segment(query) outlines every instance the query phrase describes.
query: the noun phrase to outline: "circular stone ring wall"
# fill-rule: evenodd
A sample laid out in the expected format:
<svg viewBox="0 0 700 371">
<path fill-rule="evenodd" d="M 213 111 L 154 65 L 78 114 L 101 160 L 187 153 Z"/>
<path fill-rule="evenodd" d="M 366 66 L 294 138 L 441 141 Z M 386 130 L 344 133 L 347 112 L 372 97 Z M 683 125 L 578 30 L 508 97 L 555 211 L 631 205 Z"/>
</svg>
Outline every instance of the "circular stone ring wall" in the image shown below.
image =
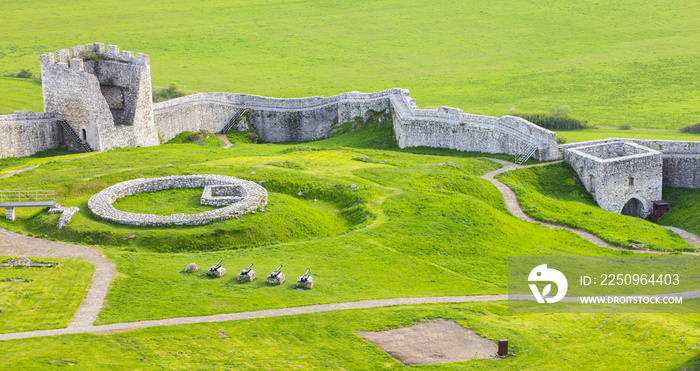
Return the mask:
<svg viewBox="0 0 700 371">
<path fill-rule="evenodd" d="M 171 176 L 156 178 L 140 178 L 119 183 L 106 188 L 89 199 L 88 206 L 92 212 L 106 220 L 122 224 L 141 226 L 196 225 L 201 225 L 211 222 L 240 216 L 265 206 L 267 202 L 267 191 L 261 186 L 253 182 L 240 179 L 234 177 L 218 175 L 186 175 L 182 176 Z M 179 188 L 202 188 L 214 185 L 238 186 L 243 188 L 243 198 L 232 204 L 218 209 L 195 214 L 175 214 L 168 216 L 124 212 L 115 208 L 111 205 L 119 198 L 140 193 Z"/>
</svg>

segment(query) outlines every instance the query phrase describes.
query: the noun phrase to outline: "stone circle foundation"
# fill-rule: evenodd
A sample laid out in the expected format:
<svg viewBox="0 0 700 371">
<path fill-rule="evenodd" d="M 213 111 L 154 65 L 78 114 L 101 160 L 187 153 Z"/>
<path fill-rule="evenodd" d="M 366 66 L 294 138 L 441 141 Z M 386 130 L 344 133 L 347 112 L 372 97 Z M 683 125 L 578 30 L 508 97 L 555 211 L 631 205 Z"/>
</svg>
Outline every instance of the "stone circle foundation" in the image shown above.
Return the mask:
<svg viewBox="0 0 700 371">
<path fill-rule="evenodd" d="M 141 178 L 127 181 L 113 185 L 101 191 L 89 199 L 88 206 L 91 211 L 105 220 L 121 224 L 141 226 L 145 227 L 183 225 L 201 225 L 220 220 L 224 220 L 240 216 L 265 206 L 267 202 L 267 191 L 261 186 L 256 183 L 228 176 L 216 175 L 185 175 L 154 178 Z M 118 199 L 127 196 L 141 193 L 180 188 L 203 188 L 211 190 L 212 186 L 235 189 L 236 196 L 215 197 L 217 206 L 228 205 L 219 209 L 193 214 L 175 214 L 166 216 L 125 212 L 114 208 L 112 204 Z M 205 201 L 207 195 L 203 195 L 202 204 L 212 204 Z"/>
</svg>

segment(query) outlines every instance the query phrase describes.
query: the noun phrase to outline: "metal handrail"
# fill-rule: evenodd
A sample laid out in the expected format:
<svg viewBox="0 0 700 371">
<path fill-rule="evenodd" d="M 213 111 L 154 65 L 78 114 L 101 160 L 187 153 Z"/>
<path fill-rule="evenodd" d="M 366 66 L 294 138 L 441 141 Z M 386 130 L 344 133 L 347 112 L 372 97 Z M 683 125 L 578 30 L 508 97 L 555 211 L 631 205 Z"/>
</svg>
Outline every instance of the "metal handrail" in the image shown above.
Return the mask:
<svg viewBox="0 0 700 371">
<path fill-rule="evenodd" d="M 53 190 L 39 190 L 37 191 L 0 191 L 0 202 L 42 202 L 55 201 L 55 195 Z"/>
</svg>

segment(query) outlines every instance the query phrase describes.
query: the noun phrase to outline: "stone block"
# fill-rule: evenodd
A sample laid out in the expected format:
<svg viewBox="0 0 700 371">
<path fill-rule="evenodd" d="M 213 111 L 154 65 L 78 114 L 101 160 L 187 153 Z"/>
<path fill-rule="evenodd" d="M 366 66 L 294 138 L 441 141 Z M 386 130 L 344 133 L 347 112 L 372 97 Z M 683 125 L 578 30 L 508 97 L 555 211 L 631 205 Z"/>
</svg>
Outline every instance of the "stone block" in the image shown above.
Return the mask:
<svg viewBox="0 0 700 371">
<path fill-rule="evenodd" d="M 313 277 L 308 277 L 308 279 L 304 281 L 301 280 L 301 277 L 300 277 L 297 282 L 297 287 L 302 288 L 311 289 L 313 286 Z"/>
<path fill-rule="evenodd" d="M 14 221 L 15 219 L 15 209 L 13 208 L 7 208 L 5 209 L 6 213 L 6 219 L 9 220 Z"/>
<path fill-rule="evenodd" d="M 224 276 L 226 272 L 225 268 L 221 267 L 219 267 L 219 268 L 213 271 L 207 271 L 207 273 L 206 274 L 211 276 L 218 277 Z"/>
<path fill-rule="evenodd" d="M 267 283 L 272 284 L 278 285 L 283 283 L 285 281 L 285 277 L 284 273 L 279 273 L 276 277 L 268 276 L 267 279 Z"/>
<path fill-rule="evenodd" d="M 252 270 L 245 274 L 239 273 L 237 277 L 238 282 L 239 281 L 248 282 L 252 281 L 256 278 L 255 273 L 256 272 Z"/>
</svg>

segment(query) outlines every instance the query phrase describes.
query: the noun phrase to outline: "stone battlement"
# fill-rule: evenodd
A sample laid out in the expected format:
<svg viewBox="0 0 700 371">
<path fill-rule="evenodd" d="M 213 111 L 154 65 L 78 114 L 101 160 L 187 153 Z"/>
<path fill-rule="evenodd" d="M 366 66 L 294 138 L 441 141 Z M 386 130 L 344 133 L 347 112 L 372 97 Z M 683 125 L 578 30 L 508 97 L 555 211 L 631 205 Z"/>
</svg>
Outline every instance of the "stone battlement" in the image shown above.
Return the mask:
<svg viewBox="0 0 700 371">
<path fill-rule="evenodd" d="M 42 67 L 53 67 L 74 68 L 82 71 L 84 67 L 73 67 L 73 61 L 78 64 L 77 60 L 90 60 L 91 53 L 95 53 L 99 60 L 118 62 L 137 65 L 150 65 L 150 59 L 148 55 L 141 53 L 135 53 L 131 51 L 120 51 L 120 47 L 116 45 L 108 45 L 106 51 L 104 43 L 97 42 L 78 46 L 68 49 L 63 49 L 59 50 L 54 53 L 46 53 L 41 55 L 40 59 Z M 88 51 L 87 55 L 83 55 L 83 51 Z"/>
</svg>

